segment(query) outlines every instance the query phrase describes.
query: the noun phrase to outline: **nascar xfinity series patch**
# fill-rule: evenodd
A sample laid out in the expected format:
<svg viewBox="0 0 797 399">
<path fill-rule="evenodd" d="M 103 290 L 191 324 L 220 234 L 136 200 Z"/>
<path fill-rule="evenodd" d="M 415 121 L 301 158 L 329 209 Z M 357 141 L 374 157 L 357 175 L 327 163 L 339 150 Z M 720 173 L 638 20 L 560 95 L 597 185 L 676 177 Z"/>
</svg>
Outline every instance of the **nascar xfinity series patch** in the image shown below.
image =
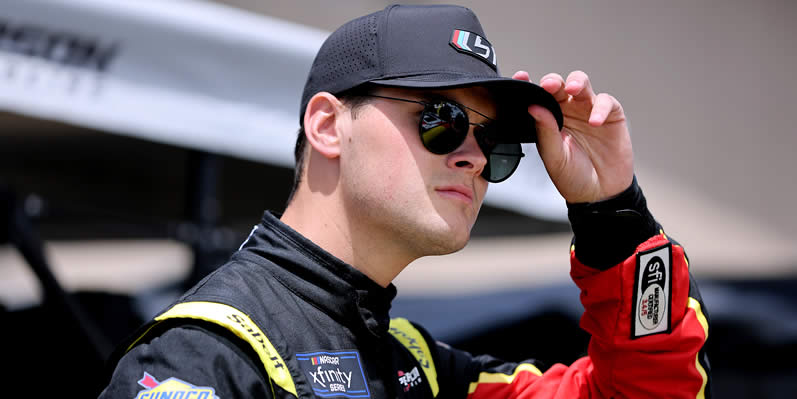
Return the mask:
<svg viewBox="0 0 797 399">
<path fill-rule="evenodd" d="M 167 379 L 161 382 L 157 381 L 153 376 L 145 372 L 143 378 L 137 382 L 146 389 L 137 394 L 136 399 L 162 399 L 166 398 L 175 399 L 220 399 L 215 394 L 215 390 L 210 387 L 199 387 L 173 377 Z"/>
<path fill-rule="evenodd" d="M 668 244 L 649 251 L 638 253 L 635 277 L 635 286 L 632 310 L 631 339 L 639 338 L 649 335 L 661 333 L 667 333 L 671 332 L 672 254 L 672 245 Z"/>
<path fill-rule="evenodd" d="M 358 351 L 345 351 L 323 352 L 319 351 L 310 353 L 297 353 L 296 358 L 305 376 L 310 383 L 315 394 L 321 397 L 370 398 L 370 393 L 365 378 Z"/>
</svg>

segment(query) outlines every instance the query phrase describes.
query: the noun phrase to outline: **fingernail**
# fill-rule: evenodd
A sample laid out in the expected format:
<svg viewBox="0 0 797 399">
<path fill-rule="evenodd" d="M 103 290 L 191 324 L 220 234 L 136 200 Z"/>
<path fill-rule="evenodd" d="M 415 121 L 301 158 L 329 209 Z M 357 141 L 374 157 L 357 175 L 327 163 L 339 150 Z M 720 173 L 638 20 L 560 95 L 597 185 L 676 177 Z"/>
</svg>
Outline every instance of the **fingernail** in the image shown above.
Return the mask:
<svg viewBox="0 0 797 399">
<path fill-rule="evenodd" d="M 571 81 L 567 83 L 566 87 L 569 88 L 573 88 L 578 87 L 580 86 L 579 82 L 575 81 Z"/>
</svg>

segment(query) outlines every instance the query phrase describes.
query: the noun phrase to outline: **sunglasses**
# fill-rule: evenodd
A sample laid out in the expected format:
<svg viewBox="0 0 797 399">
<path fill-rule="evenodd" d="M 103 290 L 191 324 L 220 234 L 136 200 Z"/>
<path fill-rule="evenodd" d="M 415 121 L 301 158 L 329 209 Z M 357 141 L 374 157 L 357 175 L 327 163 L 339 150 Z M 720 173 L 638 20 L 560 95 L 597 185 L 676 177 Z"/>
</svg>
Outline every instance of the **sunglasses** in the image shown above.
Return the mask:
<svg viewBox="0 0 797 399">
<path fill-rule="evenodd" d="M 489 182 L 496 183 L 506 180 L 515 172 L 524 154 L 519 142 L 502 142 L 498 138 L 498 122 L 474 109 L 446 100 L 437 100 L 433 102 L 428 102 L 392 97 L 376 95 L 365 96 L 419 104 L 424 106 L 419 125 L 419 132 L 420 138 L 425 148 L 432 153 L 440 155 L 448 154 L 456 150 L 465 140 L 471 125 L 475 126 L 474 135 L 479 146 L 487 160 L 486 164 L 481 175 Z M 489 120 L 487 124 L 470 122 L 465 108 Z"/>
</svg>

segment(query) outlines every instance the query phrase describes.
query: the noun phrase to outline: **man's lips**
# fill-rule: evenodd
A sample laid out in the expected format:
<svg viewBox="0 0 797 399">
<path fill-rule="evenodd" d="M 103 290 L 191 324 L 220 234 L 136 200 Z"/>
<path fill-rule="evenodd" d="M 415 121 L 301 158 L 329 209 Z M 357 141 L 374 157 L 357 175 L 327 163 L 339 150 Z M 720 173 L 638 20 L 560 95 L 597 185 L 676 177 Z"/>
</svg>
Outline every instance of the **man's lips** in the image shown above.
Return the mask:
<svg viewBox="0 0 797 399">
<path fill-rule="evenodd" d="M 442 195 L 460 200 L 464 202 L 469 204 L 473 202 L 473 190 L 466 186 L 462 185 L 454 185 L 450 186 L 445 186 L 436 188 L 436 191 Z"/>
</svg>

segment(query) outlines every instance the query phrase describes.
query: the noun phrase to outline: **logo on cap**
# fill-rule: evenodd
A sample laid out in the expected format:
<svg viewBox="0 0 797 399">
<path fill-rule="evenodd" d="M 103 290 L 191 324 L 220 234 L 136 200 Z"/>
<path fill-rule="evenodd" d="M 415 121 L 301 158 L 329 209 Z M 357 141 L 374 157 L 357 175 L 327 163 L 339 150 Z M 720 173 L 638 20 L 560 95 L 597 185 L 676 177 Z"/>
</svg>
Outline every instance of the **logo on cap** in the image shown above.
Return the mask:
<svg viewBox="0 0 797 399">
<path fill-rule="evenodd" d="M 449 44 L 460 52 L 472 55 L 488 64 L 495 70 L 497 70 L 497 60 L 495 51 L 492 45 L 486 39 L 475 33 L 459 29 L 454 30 Z"/>
</svg>

